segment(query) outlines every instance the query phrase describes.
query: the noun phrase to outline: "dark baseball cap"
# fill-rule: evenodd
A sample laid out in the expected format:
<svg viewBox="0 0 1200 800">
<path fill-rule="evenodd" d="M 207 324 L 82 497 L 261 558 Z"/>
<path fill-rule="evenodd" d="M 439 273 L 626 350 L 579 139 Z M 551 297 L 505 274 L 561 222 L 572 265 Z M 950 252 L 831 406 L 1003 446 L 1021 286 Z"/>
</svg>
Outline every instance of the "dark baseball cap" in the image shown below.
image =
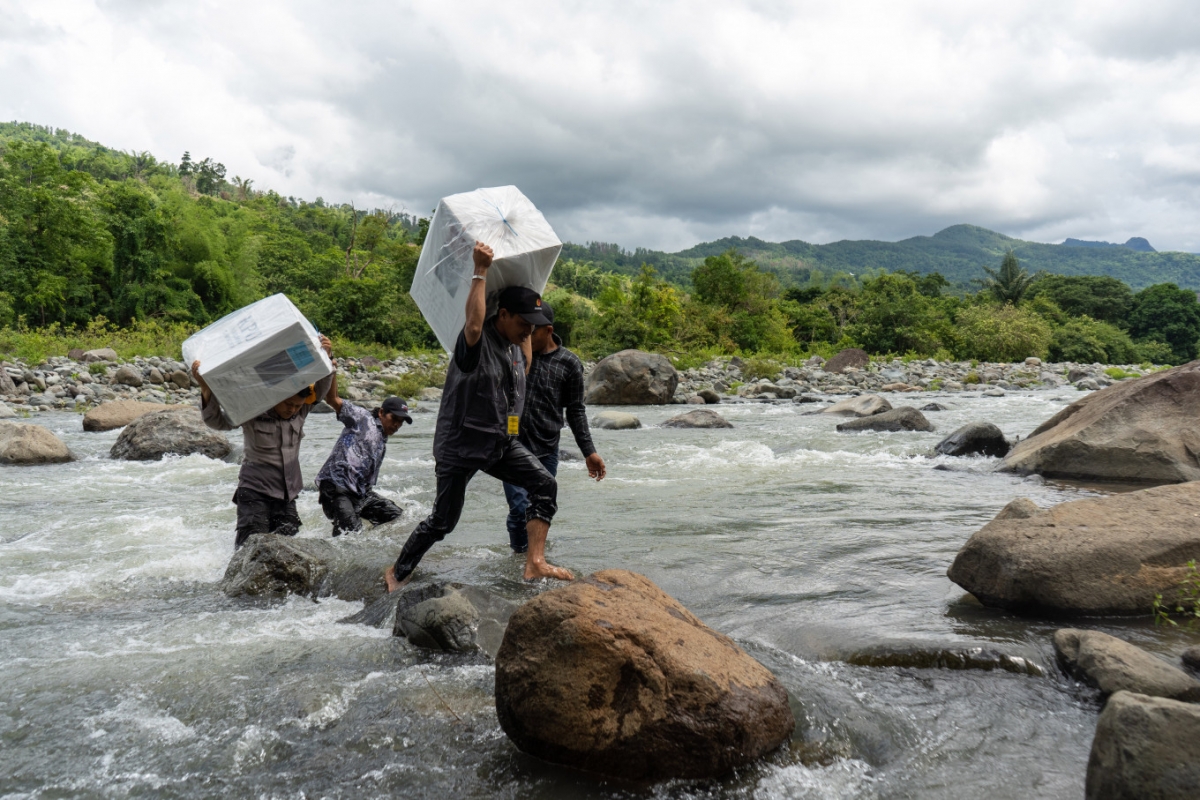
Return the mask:
<svg viewBox="0 0 1200 800">
<path fill-rule="evenodd" d="M 394 396 L 390 396 L 384 400 L 380 410 L 406 421 L 411 424 L 413 421 L 410 415 L 408 406 L 401 398 Z"/>
<path fill-rule="evenodd" d="M 542 311 L 545 307 L 539 294 L 531 289 L 521 286 L 510 286 L 500 291 L 498 299 L 498 308 L 517 314 L 533 325 L 548 325 L 552 323 Z"/>
</svg>

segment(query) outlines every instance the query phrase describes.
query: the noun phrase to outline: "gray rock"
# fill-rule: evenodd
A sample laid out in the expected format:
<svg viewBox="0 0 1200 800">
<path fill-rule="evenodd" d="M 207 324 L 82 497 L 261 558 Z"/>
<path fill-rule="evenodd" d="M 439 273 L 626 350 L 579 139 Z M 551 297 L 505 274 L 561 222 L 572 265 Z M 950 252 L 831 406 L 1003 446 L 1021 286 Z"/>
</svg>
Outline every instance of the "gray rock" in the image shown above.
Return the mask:
<svg viewBox="0 0 1200 800">
<path fill-rule="evenodd" d="M 313 407 L 310 413 L 317 414 L 323 414 L 334 413 L 334 409 L 323 400 L 319 400 Z"/>
<path fill-rule="evenodd" d="M 715 412 L 705 409 L 699 409 L 675 416 L 663 422 L 661 427 L 668 428 L 733 428 L 734 426 L 720 415 Z"/>
<path fill-rule="evenodd" d="M 926 412 L 943 411 L 948 410 L 947 407 L 936 402 L 931 402 L 921 407 L 919 411 Z"/>
<path fill-rule="evenodd" d="M 151 384 L 160 385 L 165 383 L 165 378 L 159 369 L 155 367 L 152 367 L 149 372 L 148 376 L 148 380 Z"/>
<path fill-rule="evenodd" d="M 417 396 L 420 401 L 431 402 L 440 402 L 443 392 L 442 388 L 430 387 L 422 388 Z"/>
<path fill-rule="evenodd" d="M 903 668 L 1002 671 L 1038 676 L 1045 675 L 1043 668 L 1027 658 L 984 647 L 924 647 L 915 646 L 878 646 L 851 654 L 845 658 L 845 662 L 859 666 Z"/>
<path fill-rule="evenodd" d="M 133 368 L 127 365 L 123 365 L 116 370 L 113 378 L 113 382 L 123 385 L 130 386 L 137 388 L 143 386 L 143 379 L 141 374 Z"/>
<path fill-rule="evenodd" d="M 0 420 L 4 420 L 16 418 L 19 415 L 10 407 L 4 403 L 0 403 Z"/>
<path fill-rule="evenodd" d="M 686 404 L 699 405 L 703 405 L 707 402 L 698 394 L 693 394 L 686 399 Z"/>
<path fill-rule="evenodd" d="M 68 358 L 73 361 L 80 362 L 84 359 L 85 351 L 80 348 L 73 348 L 68 351 Z"/>
<path fill-rule="evenodd" d="M 1128 692 L 1118 692 L 1109 699 L 1098 721 L 1087 768 L 1085 797 L 1089 800 L 1187 800 L 1197 796 L 1200 785 L 1200 706 Z"/>
<path fill-rule="evenodd" d="M 586 378 L 585 402 L 590 405 L 659 405 L 668 403 L 674 395 L 679 382 L 679 375 L 668 359 L 661 355 L 635 350 L 624 350 L 601 360 Z"/>
<path fill-rule="evenodd" d="M 133 421 L 149 413 L 156 413 L 164 410 L 162 404 L 135 401 L 131 400 L 121 400 L 103 403 L 88 411 L 84 416 L 82 424 L 84 431 L 93 432 L 102 432 L 127 426 Z"/>
<path fill-rule="evenodd" d="M 80 360 L 84 363 L 90 363 L 98 361 L 107 361 L 114 362 L 120 358 L 112 348 L 101 348 L 84 352 Z"/>
<path fill-rule="evenodd" d="M 170 382 L 180 389 L 189 389 L 192 384 L 192 379 L 190 374 L 183 370 L 175 370 L 170 373 L 169 378 Z"/>
<path fill-rule="evenodd" d="M 1007 395 L 1004 390 L 1000 388 L 995 388 L 993 389 L 989 389 L 982 392 L 982 396 L 991 397 L 1003 397 Z"/>
<path fill-rule="evenodd" d="M 203 423 L 199 410 L 191 406 L 175 406 L 140 416 L 125 427 L 110 451 L 110 456 L 115 459 L 134 460 L 159 460 L 166 454 L 183 455 L 199 453 L 211 458 L 220 459 L 228 455 L 232 449 L 225 435 L 209 428 Z"/>
<path fill-rule="evenodd" d="M 1024 509 L 1028 515 L 1010 513 L 1013 503 L 973 536 L 958 553 L 947 576 L 986 605 L 1025 614 L 1056 616 L 1149 615 L 1157 593 L 1170 605 L 1180 599 L 1180 584 L 1188 574 L 1187 561 L 1200 558 L 1200 529 L 1195 522 L 1200 513 L 1200 481 L 1067 502 L 1046 510 Z"/>
<path fill-rule="evenodd" d="M 1200 682 L 1174 666 L 1132 644 L 1104 633 L 1067 628 L 1056 631 L 1053 638 L 1054 648 L 1060 664 L 1066 673 L 1099 689 L 1103 698 L 1122 690 L 1153 696 L 1192 702 L 1200 700 Z"/>
<path fill-rule="evenodd" d="M 1101 388 L 1101 387 L 1097 380 L 1090 378 L 1085 378 L 1076 382 L 1075 385 L 1078 389 L 1095 391 Z"/>
<path fill-rule="evenodd" d="M 364 542 L 355 537 L 343 536 L 335 540 L 291 537 L 272 534 L 252 535 L 242 547 L 234 552 L 219 587 L 229 597 L 281 598 L 289 594 L 311 597 L 333 596 L 346 601 L 364 601 L 371 604 L 386 596 L 386 586 L 383 580 L 383 567 L 395 556 L 395 549 L 402 541 L 399 537 L 413 526 L 393 523 L 372 530 L 372 540 Z M 375 535 L 381 533 L 398 535 L 392 542 Z"/>
<path fill-rule="evenodd" d="M 1071 383 L 1075 383 L 1080 380 L 1090 377 L 1090 375 L 1087 370 L 1077 367 L 1071 367 L 1067 373 L 1067 380 Z"/>
<path fill-rule="evenodd" d="M 935 430 L 931 423 L 915 408 L 906 406 L 894 409 L 877 414 L 848 421 L 837 425 L 837 431 L 844 432 L 878 431 L 885 432 L 910 431 L 920 431 L 927 432 Z"/>
<path fill-rule="evenodd" d="M 981 455 L 993 457 L 1004 457 L 1012 447 L 999 428 L 992 423 L 976 422 L 962 426 L 940 442 L 934 449 L 940 455 L 958 456 Z"/>
<path fill-rule="evenodd" d="M 703 399 L 706 404 L 718 404 L 721 402 L 721 398 L 717 391 L 710 389 L 702 389 L 697 392 L 697 395 Z"/>
<path fill-rule="evenodd" d="M 1182 653 L 1181 658 L 1184 665 L 1190 669 L 1200 671 L 1200 646 L 1193 646 L 1188 648 Z"/>
<path fill-rule="evenodd" d="M 517 604 L 480 588 L 456 583 L 439 583 L 405 591 L 398 597 L 393 635 L 406 637 L 415 646 L 444 651 L 483 651 L 494 659 L 503 639 L 504 632 Z"/>
<path fill-rule="evenodd" d="M 35 395 L 32 395 L 28 398 L 27 405 L 32 407 L 49 406 L 53 406 L 56 400 L 54 396 L 47 394 L 39 394 Z"/>
<path fill-rule="evenodd" d="M 66 444 L 52 432 L 43 426 L 28 423 L 0 422 L 0 464 L 11 465 L 36 465 L 67 462 L 73 459 Z"/>
<path fill-rule="evenodd" d="M 870 361 L 869 356 L 865 351 L 857 348 L 849 348 L 841 351 L 824 364 L 824 371 L 836 374 L 842 373 L 848 368 L 864 369 L 868 366 Z"/>
<path fill-rule="evenodd" d="M 13 378 L 6 369 L 0 368 L 0 395 L 10 395 L 16 393 L 16 386 Z"/>
<path fill-rule="evenodd" d="M 890 411 L 893 407 L 888 400 L 878 395 L 870 394 L 843 399 L 820 411 L 820 413 L 825 414 L 859 417 L 866 417 Z"/>
<path fill-rule="evenodd" d="M 804 394 L 793 398 L 793 403 L 800 404 L 818 403 L 822 402 L 822 398 L 811 394 Z"/>
<path fill-rule="evenodd" d="M 640 421 L 635 415 L 627 413 L 614 411 L 603 411 L 592 418 L 590 426 L 606 430 L 623 430 L 636 429 L 641 427 Z"/>
</svg>

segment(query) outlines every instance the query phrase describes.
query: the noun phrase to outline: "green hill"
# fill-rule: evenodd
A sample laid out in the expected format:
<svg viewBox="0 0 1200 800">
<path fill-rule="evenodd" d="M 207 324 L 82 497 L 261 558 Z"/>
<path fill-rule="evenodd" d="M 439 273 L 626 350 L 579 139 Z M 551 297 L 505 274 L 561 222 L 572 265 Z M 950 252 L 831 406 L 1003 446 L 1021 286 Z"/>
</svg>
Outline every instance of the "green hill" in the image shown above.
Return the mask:
<svg viewBox="0 0 1200 800">
<path fill-rule="evenodd" d="M 563 255 L 615 271 L 632 273 L 644 262 L 656 267 L 669 281 L 686 282 L 692 268 L 706 257 L 733 249 L 777 273 L 785 285 L 804 285 L 818 269 L 825 277 L 837 272 L 861 273 L 883 269 L 892 272 L 903 270 L 921 273 L 939 272 L 954 284 L 965 284 L 984 277 L 983 266 L 996 267 L 1010 248 L 1027 270 L 1069 275 L 1108 275 L 1119 279 L 1137 290 L 1156 283 L 1173 282 L 1185 288 L 1200 289 L 1200 255 L 1178 252 L 1140 252 L 1127 247 L 1083 247 L 1027 242 L 976 226 L 955 225 L 930 236 L 917 236 L 897 242 L 846 240 L 818 246 L 798 240 L 774 243 L 754 238 L 727 237 L 672 254 L 648 250 L 624 251 L 616 245 L 595 243 L 587 246 L 567 245 Z"/>
</svg>

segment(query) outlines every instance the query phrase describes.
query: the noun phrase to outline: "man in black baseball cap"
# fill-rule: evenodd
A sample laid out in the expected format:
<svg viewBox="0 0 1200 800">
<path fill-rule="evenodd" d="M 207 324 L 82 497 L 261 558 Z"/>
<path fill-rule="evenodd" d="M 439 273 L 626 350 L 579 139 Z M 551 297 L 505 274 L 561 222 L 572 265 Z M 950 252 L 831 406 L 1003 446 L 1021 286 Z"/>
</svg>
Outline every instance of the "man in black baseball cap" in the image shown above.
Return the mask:
<svg viewBox="0 0 1200 800">
<path fill-rule="evenodd" d="M 524 575 L 527 580 L 542 578 L 573 579 L 571 572 L 547 563 L 544 551 L 550 525 L 557 508 L 557 485 L 554 477 L 518 439 L 526 389 L 525 380 L 531 359 L 530 336 L 535 325 L 548 324 L 537 292 L 525 287 L 508 287 L 499 292 L 497 314 L 487 318 L 486 277 L 494 256 L 490 246 L 477 242 L 473 251 L 474 270 L 466 302 L 466 322 L 457 339 L 444 387 L 433 442 L 437 488 L 432 513 L 413 530 L 394 565 L 384 573 L 389 592 L 405 584 L 426 552 L 456 527 L 464 505 L 466 487 L 478 471 L 524 489 L 530 498 L 525 518 L 528 538 Z"/>
<path fill-rule="evenodd" d="M 345 428 L 316 478 L 320 504 L 326 517 L 333 521 L 332 536 L 361 530 L 363 519 L 377 525 L 400 518 L 402 511 L 395 503 L 379 495 L 374 489 L 386 450 L 387 439 L 398 431 L 405 421 L 412 425 L 412 418 L 404 401 L 397 397 L 388 397 L 377 411 L 371 412 L 338 397 L 335 369 L 333 380 L 324 400 L 334 409 Z"/>
</svg>

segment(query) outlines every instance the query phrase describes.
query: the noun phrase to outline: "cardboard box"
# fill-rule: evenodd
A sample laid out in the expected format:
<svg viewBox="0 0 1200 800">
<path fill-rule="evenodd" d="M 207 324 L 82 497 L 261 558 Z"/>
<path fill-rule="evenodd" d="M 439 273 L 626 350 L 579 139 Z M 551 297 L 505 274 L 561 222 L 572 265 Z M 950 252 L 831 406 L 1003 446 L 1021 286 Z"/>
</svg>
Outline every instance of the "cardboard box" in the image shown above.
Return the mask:
<svg viewBox="0 0 1200 800">
<path fill-rule="evenodd" d="M 264 412 L 309 385 L 314 384 L 332 373 L 332 363 L 320 347 L 318 332 L 284 294 L 276 294 L 231 313 L 187 339 L 182 346 L 184 360 L 188 367 L 197 359 L 201 362 L 200 372 L 232 424 L 240 425 Z"/>
<path fill-rule="evenodd" d="M 410 293 L 445 349 L 452 353 L 457 338 L 465 323 L 465 303 L 474 268 L 472 254 L 475 242 L 480 241 L 493 248 L 494 259 L 486 280 L 489 314 L 495 313 L 497 292 L 511 285 L 521 285 L 542 293 L 562 247 L 561 242 L 541 213 L 515 186 L 480 189 L 443 198 L 435 211 L 419 260 Z"/>
</svg>

